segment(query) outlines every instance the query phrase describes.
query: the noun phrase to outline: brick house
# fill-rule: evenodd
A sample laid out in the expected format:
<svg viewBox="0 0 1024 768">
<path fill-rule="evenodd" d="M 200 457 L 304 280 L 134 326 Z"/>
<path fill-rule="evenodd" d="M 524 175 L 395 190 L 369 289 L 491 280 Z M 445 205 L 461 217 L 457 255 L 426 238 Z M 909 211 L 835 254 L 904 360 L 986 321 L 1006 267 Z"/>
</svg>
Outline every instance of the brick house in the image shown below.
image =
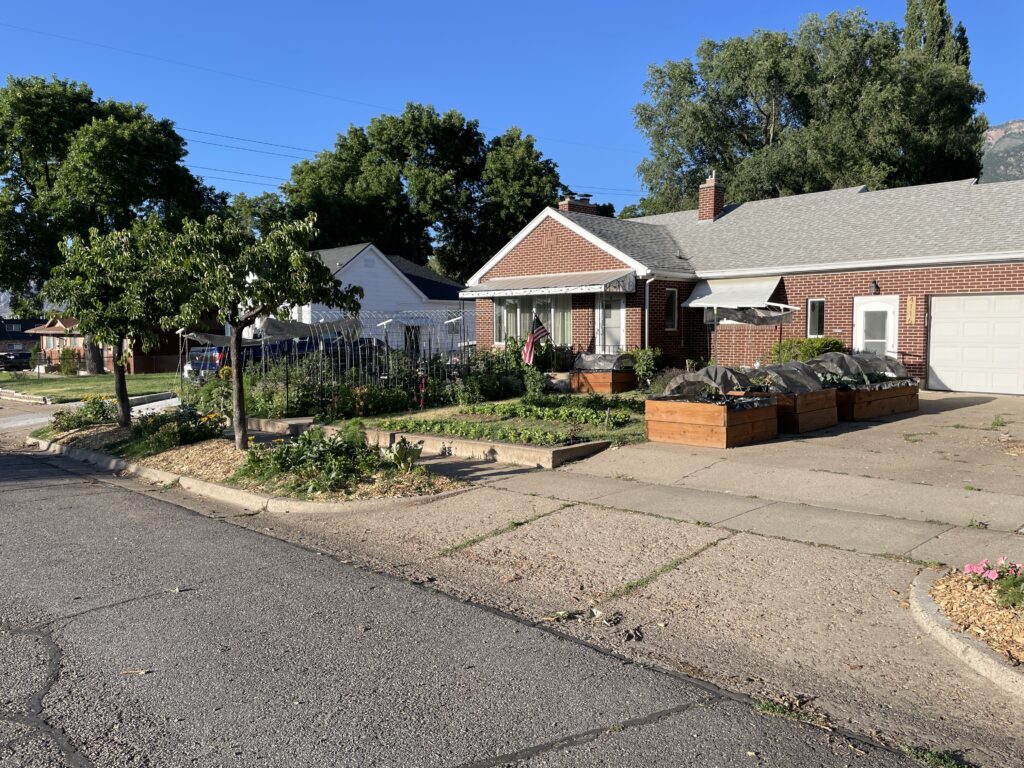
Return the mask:
<svg viewBox="0 0 1024 768">
<path fill-rule="evenodd" d="M 624 220 L 598 216 L 588 198 L 566 197 L 556 209 L 546 208 L 470 279 L 461 297 L 477 300 L 477 338 L 480 348 L 502 343 L 508 336 L 524 336 L 534 311 L 541 317 L 556 343 L 570 345 L 576 351 L 617 351 L 657 345 L 676 366 L 688 358 L 715 359 L 726 365 L 750 365 L 769 357 L 773 343 L 787 337 L 839 336 L 852 349 L 876 351 L 898 358 L 930 389 L 1024 394 L 1024 181 L 978 185 L 974 180 L 874 191 L 859 187 L 726 206 L 724 185 L 712 176 L 699 188 L 699 209 Z M 747 308 L 780 315 L 780 325 L 758 325 L 715 319 Z"/>
<path fill-rule="evenodd" d="M 78 360 L 80 368 L 84 370 L 85 338 L 78 330 L 78 321 L 73 318 L 53 318 L 27 330 L 32 337 L 39 339 L 40 361 L 46 365 L 59 366 L 62 352 L 70 348 Z M 161 333 L 157 345 L 145 353 L 138 349 L 133 350 L 126 367 L 127 373 L 139 373 L 172 372 L 177 370 L 180 363 L 179 336 L 169 333 Z M 104 371 L 113 371 L 114 348 L 106 345 L 101 345 Z"/>
</svg>

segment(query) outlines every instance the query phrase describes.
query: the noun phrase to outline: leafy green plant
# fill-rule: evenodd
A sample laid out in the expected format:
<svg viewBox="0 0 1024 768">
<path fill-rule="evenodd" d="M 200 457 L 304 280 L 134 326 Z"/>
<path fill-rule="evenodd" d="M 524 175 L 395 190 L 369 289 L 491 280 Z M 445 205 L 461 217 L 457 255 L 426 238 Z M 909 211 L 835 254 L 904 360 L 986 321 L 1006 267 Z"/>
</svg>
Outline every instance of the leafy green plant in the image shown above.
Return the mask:
<svg viewBox="0 0 1024 768">
<path fill-rule="evenodd" d="M 568 443 L 572 437 L 569 431 L 554 431 L 541 428 L 512 426 L 500 423 L 474 422 L 456 419 L 446 419 L 442 420 L 407 418 L 384 418 L 379 423 L 380 429 L 416 433 L 443 435 L 462 438 L 534 445 L 556 445 Z"/>
<path fill-rule="evenodd" d="M 419 459 L 423 449 L 424 442 L 421 440 L 414 444 L 412 443 L 403 436 L 394 446 L 384 450 L 384 455 L 394 463 L 398 470 L 406 472 L 411 471 L 414 465 Z"/>
<path fill-rule="evenodd" d="M 788 338 L 773 344 L 769 363 L 786 362 L 793 360 L 805 361 L 818 356 L 827 352 L 846 352 L 846 346 L 844 340 L 834 337 L 825 336 L 813 338 Z"/>
<path fill-rule="evenodd" d="M 50 425 L 55 432 L 68 432 L 83 427 L 116 422 L 118 413 L 116 403 L 112 398 L 90 395 L 85 397 L 83 405 L 77 408 L 56 411 L 51 418 Z"/>
<path fill-rule="evenodd" d="M 1011 562 L 1005 557 L 1001 557 L 991 563 L 987 558 L 977 563 L 967 563 L 962 571 L 968 575 L 972 575 L 975 582 L 980 585 L 990 585 L 995 588 L 999 605 L 1003 607 L 1017 609 L 1024 608 L 1024 564 Z"/>
<path fill-rule="evenodd" d="M 187 445 L 221 436 L 227 420 L 220 412 L 200 413 L 195 407 L 183 405 L 176 408 L 144 415 L 138 419 L 132 428 L 132 435 L 128 440 L 114 447 L 120 454 L 126 456 L 143 456 L 156 454 L 183 445 Z"/>
<path fill-rule="evenodd" d="M 359 484 L 370 480 L 379 472 L 426 471 L 408 464 L 409 470 L 402 470 L 394 459 L 374 446 L 367 446 L 360 428 L 353 423 L 346 431 L 332 435 L 326 434 L 322 428 L 316 427 L 291 440 L 282 440 L 267 444 L 252 444 L 247 453 L 245 462 L 235 475 L 236 481 L 258 485 L 266 489 L 305 496 L 339 492 L 351 492 Z M 403 461 L 407 463 L 415 448 L 411 445 L 408 451 L 403 451 Z"/>
<path fill-rule="evenodd" d="M 534 399 L 542 397 L 544 392 L 545 381 L 544 374 L 537 368 L 529 366 L 524 369 L 524 384 L 527 398 Z"/>
<path fill-rule="evenodd" d="M 658 371 L 663 368 L 663 354 L 660 348 L 656 347 L 635 349 L 632 353 L 634 360 L 634 370 L 641 386 L 645 388 L 649 387 Z"/>
</svg>

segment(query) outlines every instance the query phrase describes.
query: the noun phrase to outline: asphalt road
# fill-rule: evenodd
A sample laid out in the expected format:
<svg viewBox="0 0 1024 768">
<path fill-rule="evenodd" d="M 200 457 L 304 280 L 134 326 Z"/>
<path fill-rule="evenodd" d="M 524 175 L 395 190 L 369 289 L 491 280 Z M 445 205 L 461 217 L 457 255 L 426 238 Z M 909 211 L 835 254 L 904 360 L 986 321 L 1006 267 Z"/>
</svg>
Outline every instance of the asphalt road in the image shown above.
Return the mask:
<svg viewBox="0 0 1024 768">
<path fill-rule="evenodd" d="M 382 574 L 370 573 L 285 542 L 189 511 L 168 495 L 120 479 L 89 473 L 69 462 L 8 450 L 0 455 L 0 766 L 160 766 L 589 766 L 665 768 L 680 766 L 908 766 L 900 756 L 786 719 L 766 717 L 721 690 L 624 662 L 567 638 Z"/>
</svg>

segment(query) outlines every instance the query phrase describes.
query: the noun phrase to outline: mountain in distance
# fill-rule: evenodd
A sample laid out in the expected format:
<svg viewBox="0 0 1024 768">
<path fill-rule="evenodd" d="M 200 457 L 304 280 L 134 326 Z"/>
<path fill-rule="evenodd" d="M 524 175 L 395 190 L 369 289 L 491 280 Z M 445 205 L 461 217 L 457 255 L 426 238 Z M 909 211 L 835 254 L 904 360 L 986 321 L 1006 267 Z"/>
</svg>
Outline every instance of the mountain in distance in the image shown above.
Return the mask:
<svg viewBox="0 0 1024 768">
<path fill-rule="evenodd" d="M 980 179 L 981 183 L 1024 179 L 1024 120 L 1012 120 L 990 128 L 985 135 L 982 175 Z"/>
</svg>

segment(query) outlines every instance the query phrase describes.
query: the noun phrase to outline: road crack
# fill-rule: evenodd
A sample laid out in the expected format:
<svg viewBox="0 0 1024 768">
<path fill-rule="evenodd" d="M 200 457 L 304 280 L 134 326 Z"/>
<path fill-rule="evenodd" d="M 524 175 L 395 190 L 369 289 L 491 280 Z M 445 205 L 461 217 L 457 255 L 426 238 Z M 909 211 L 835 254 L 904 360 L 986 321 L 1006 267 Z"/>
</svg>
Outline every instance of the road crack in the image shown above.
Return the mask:
<svg viewBox="0 0 1024 768">
<path fill-rule="evenodd" d="M 33 639 L 46 653 L 46 675 L 42 682 L 29 698 L 25 712 L 18 712 L 0 709 L 0 720 L 22 725 L 45 737 L 58 748 L 71 768 L 92 768 L 93 764 L 78 748 L 61 728 L 51 723 L 45 713 L 45 700 L 60 678 L 63 652 L 53 635 L 53 629 L 49 627 L 18 628 L 0 622 L 0 632 L 5 632 L 16 637 L 25 637 Z"/>
</svg>

